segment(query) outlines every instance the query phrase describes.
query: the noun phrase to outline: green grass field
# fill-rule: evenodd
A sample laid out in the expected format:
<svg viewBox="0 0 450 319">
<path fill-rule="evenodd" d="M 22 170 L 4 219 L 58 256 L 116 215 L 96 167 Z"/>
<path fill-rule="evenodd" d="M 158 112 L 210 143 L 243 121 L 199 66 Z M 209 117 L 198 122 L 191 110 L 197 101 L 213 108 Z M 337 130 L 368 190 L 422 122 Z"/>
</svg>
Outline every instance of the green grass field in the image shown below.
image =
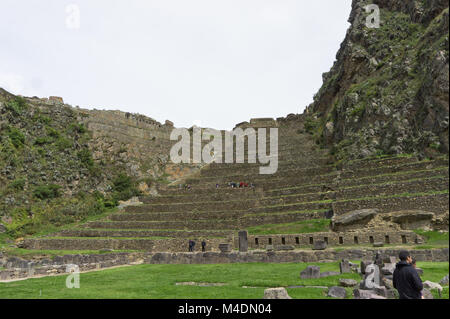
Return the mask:
<svg viewBox="0 0 450 319">
<path fill-rule="evenodd" d="M 284 287 L 300 285 L 309 286 L 323 286 L 330 287 L 338 284 L 339 278 L 350 278 L 359 281 L 361 277 L 357 274 L 347 274 L 316 279 L 304 280 L 300 279 L 299 273 L 309 265 L 320 265 L 321 272 L 330 271 L 339 271 L 338 262 L 330 263 L 289 263 L 281 264 L 259 263 L 237 264 L 193 265 L 138 265 L 80 274 L 80 288 L 68 289 L 65 285 L 67 275 L 39 278 L 0 284 L 0 298 L 63 299 L 78 298 L 101 299 L 105 298 L 162 299 L 260 299 L 264 296 L 264 288 L 275 287 Z M 449 263 L 419 262 L 418 266 L 424 269 L 424 275 L 422 279 L 437 282 L 449 272 Z M 326 288 L 287 288 L 288 293 L 291 297 L 299 299 L 317 299 L 326 298 Z M 224 283 L 224 286 L 207 287 L 175 285 L 182 282 L 213 283 Z M 443 298 L 448 298 L 448 285 L 444 289 Z M 348 288 L 348 295 L 350 298 L 352 290 Z M 432 293 L 438 298 L 437 292 Z"/>
</svg>

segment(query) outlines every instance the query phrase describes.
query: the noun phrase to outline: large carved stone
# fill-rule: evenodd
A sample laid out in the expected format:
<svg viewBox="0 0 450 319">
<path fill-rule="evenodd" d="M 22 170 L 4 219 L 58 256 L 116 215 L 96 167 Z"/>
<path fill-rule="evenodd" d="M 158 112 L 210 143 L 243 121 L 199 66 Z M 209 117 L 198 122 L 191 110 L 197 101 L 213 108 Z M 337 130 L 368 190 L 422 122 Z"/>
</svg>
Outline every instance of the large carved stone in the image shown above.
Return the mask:
<svg viewBox="0 0 450 319">
<path fill-rule="evenodd" d="M 361 210 L 355 210 L 339 216 L 333 216 L 331 224 L 333 231 L 345 231 L 350 230 L 359 229 L 365 226 L 370 221 L 379 213 L 379 209 L 363 209 Z"/>
</svg>

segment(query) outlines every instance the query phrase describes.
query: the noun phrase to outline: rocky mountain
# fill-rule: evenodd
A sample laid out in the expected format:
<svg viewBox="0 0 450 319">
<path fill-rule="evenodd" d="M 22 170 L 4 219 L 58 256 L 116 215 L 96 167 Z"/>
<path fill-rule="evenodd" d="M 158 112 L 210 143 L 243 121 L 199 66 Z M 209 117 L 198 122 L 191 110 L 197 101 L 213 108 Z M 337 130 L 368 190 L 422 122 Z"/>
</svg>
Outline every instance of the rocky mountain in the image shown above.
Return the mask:
<svg viewBox="0 0 450 319">
<path fill-rule="evenodd" d="M 444 0 L 423 1 L 419 0 L 378 0 L 372 1 L 354 0 L 349 21 L 351 25 L 336 57 L 336 61 L 328 73 L 323 74 L 323 85 L 314 98 L 314 102 L 307 107 L 308 121 L 307 129 L 315 135 L 317 143 L 330 148 L 338 160 L 384 154 L 414 153 L 424 157 L 432 157 L 440 153 L 449 153 L 449 50 L 448 33 L 449 23 L 448 2 Z M 365 6 L 372 3 L 379 6 L 380 27 L 365 24 L 374 12 L 366 11 Z"/>
</svg>

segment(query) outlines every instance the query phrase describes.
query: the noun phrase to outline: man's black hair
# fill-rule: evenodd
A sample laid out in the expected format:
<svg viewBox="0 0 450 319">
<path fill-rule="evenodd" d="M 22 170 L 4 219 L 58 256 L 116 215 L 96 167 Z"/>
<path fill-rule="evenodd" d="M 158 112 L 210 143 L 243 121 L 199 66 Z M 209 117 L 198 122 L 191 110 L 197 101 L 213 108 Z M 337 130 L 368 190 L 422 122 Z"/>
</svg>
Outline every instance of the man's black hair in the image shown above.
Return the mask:
<svg viewBox="0 0 450 319">
<path fill-rule="evenodd" d="M 410 257 L 410 253 L 407 251 L 401 251 L 399 254 L 399 259 L 402 261 L 406 261 L 407 258 Z"/>
</svg>

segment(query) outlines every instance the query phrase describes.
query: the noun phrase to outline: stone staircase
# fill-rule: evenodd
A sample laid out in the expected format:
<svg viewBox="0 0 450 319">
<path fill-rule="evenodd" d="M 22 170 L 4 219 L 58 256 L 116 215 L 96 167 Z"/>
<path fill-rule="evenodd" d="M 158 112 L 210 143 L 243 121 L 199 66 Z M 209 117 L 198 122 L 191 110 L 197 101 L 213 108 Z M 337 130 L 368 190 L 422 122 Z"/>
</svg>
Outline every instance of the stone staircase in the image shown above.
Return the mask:
<svg viewBox="0 0 450 319">
<path fill-rule="evenodd" d="M 83 228 L 62 231 L 47 237 L 26 239 L 24 245 L 30 249 L 108 249 L 141 250 L 156 252 L 169 251 L 187 251 L 189 238 L 197 241 L 196 251 L 203 239 L 207 242 L 207 250 L 217 250 L 220 243 L 231 243 L 237 249 L 237 231 L 254 226 L 326 219 L 357 209 L 376 208 L 383 212 L 406 210 L 423 210 L 437 214 L 448 213 L 449 185 L 448 156 L 421 161 L 414 157 L 404 156 L 390 156 L 355 160 L 342 165 L 333 164 L 326 150 L 319 149 L 309 134 L 303 132 L 302 121 L 276 121 L 279 129 L 279 162 L 277 174 L 269 175 L 259 175 L 260 164 L 210 164 L 183 182 L 192 186 L 190 190 L 185 189 L 176 184 L 159 190 L 159 197 L 145 196 L 141 198 L 142 205 L 128 207 L 105 220 L 86 223 Z M 396 232 L 382 230 L 366 231 L 361 234 L 328 232 L 304 234 L 284 234 L 257 236 L 249 234 L 249 248 L 263 248 L 267 245 L 289 245 L 299 248 L 311 248 L 316 240 L 325 240 L 329 246 L 364 245 L 380 242 L 388 244 L 414 244 L 419 237 L 409 229 Z M 253 183 L 256 187 L 233 189 L 227 186 L 228 182 L 240 182 Z"/>
</svg>

